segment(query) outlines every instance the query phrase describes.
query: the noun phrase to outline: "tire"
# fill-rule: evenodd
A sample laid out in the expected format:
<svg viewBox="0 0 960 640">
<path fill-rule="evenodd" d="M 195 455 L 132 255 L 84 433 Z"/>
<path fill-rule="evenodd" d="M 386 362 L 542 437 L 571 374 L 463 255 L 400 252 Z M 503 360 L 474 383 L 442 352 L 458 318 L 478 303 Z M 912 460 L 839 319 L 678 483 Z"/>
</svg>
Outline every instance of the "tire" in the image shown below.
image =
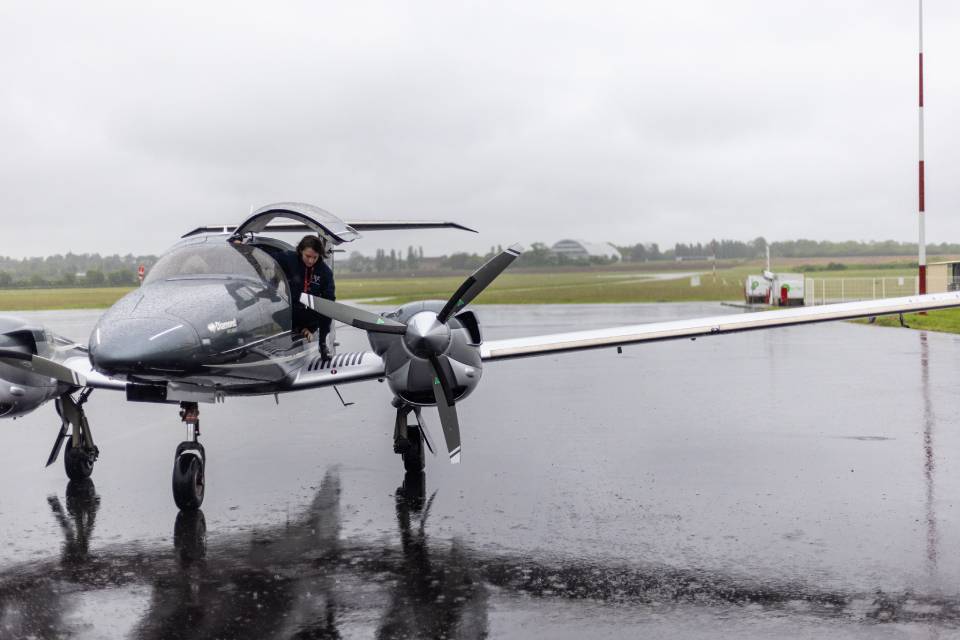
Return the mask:
<svg viewBox="0 0 960 640">
<path fill-rule="evenodd" d="M 185 564 L 204 559 L 206 555 L 206 527 L 205 518 L 202 510 L 188 510 L 178 513 L 174 528 L 174 545 L 179 554 L 181 562 Z"/>
<path fill-rule="evenodd" d="M 64 458 L 64 466 L 67 477 L 72 481 L 77 481 L 89 478 L 92 474 L 94 463 L 90 456 L 84 451 L 73 447 L 73 440 L 72 436 L 68 436 L 65 443 Z"/>
<path fill-rule="evenodd" d="M 418 472 L 405 472 L 403 484 L 397 491 L 397 497 L 405 501 L 406 506 L 417 513 L 423 507 L 426 493 L 425 474 L 422 470 Z"/>
<path fill-rule="evenodd" d="M 205 483 L 204 465 L 198 454 L 192 451 L 188 451 L 178 455 L 175 461 L 172 478 L 173 497 L 178 508 L 182 510 L 197 510 L 203 503 Z"/>
<path fill-rule="evenodd" d="M 409 447 L 406 452 L 401 454 L 404 465 L 405 471 L 410 472 L 421 472 L 425 467 L 425 448 L 422 435 L 418 426 L 407 426 L 407 439 L 409 443 Z"/>
</svg>

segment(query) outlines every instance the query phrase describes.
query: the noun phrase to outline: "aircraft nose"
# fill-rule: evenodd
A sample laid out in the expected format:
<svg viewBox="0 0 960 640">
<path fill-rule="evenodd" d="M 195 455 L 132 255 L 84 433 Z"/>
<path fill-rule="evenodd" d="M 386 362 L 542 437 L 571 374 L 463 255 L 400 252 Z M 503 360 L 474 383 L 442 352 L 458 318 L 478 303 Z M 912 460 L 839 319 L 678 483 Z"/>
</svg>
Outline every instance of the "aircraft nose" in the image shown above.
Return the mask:
<svg viewBox="0 0 960 640">
<path fill-rule="evenodd" d="M 93 366 L 104 372 L 119 373 L 144 372 L 152 369 L 171 370 L 175 371 L 188 369 L 194 366 L 199 357 L 200 342 L 196 332 L 189 323 L 174 317 L 153 318 L 112 318 L 107 322 L 99 322 L 91 336 L 89 344 L 90 359 Z"/>
</svg>

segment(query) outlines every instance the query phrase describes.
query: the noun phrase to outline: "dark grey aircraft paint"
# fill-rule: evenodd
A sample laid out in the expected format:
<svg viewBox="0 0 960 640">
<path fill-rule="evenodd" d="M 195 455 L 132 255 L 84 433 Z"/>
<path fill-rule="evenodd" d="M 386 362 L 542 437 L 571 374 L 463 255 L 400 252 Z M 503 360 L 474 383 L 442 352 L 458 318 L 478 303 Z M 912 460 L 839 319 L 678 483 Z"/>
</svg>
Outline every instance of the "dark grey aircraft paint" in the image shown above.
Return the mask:
<svg viewBox="0 0 960 640">
<path fill-rule="evenodd" d="M 183 241 L 158 261 L 140 288 L 130 293 L 109 309 L 98 322 L 89 339 L 90 360 L 98 369 L 113 375 L 129 375 L 148 380 L 164 380 L 174 377 L 186 381 L 207 382 L 216 380 L 223 385 L 241 385 L 253 382 L 276 382 L 283 378 L 289 370 L 272 363 L 276 354 L 298 348 L 289 335 L 292 318 L 290 293 L 281 269 L 272 257 L 256 246 L 231 244 L 222 236 L 204 236 Z M 232 368 L 221 365 L 254 364 L 259 361 L 264 365 Z"/>
</svg>

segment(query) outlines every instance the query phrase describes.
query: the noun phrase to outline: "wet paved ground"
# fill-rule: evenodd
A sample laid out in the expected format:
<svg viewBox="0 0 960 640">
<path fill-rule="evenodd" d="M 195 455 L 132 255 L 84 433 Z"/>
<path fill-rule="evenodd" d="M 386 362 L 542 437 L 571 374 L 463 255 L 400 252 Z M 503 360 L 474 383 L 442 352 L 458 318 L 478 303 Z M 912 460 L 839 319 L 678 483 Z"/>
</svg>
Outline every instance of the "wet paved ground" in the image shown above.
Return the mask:
<svg viewBox="0 0 960 640">
<path fill-rule="evenodd" d="M 0 638 L 329 638 L 458 637 L 593 638 L 960 638 L 960 401 L 960 338 L 840 323 L 687 341 L 490 364 L 476 393 L 459 405 L 464 432 L 463 464 L 453 468 L 440 457 L 428 460 L 426 481 L 407 476 L 391 448 L 393 415 L 386 386 L 370 381 L 341 389 L 354 406 L 343 408 L 332 390 L 250 399 L 200 407 L 204 442 L 209 456 L 207 500 L 198 518 L 179 517 L 169 492 L 173 452 L 183 433 L 174 406 L 130 404 L 107 392 L 95 392 L 87 410 L 101 453 L 91 484 L 67 485 L 61 467 L 42 469 L 59 423 L 50 405 L 21 420 L 0 422 L 6 456 L 0 468 Z M 711 304 L 479 307 L 488 339 L 738 311 Z M 96 313 L 62 312 L 33 315 L 61 333 L 85 341 Z M 362 346 L 362 335 L 341 328 L 342 350 Z M 435 443 L 441 440 L 435 411 L 427 411 Z"/>
</svg>

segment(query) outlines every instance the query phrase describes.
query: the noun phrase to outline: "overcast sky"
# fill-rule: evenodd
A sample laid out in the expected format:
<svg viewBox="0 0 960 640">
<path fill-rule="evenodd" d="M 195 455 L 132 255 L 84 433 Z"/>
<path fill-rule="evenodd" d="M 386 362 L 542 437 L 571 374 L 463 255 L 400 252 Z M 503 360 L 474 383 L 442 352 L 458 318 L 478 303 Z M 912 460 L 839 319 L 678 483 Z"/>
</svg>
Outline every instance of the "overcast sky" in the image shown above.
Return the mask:
<svg viewBox="0 0 960 640">
<path fill-rule="evenodd" d="M 452 219 L 480 230 L 479 236 L 449 231 L 366 235 L 353 249 L 422 245 L 428 254 L 571 237 L 624 244 L 763 237 L 916 241 L 917 233 L 917 0 L 661 2 L 316 2 L 284 3 L 193 3 L 149 9 L 138 2 L 0 2 L 0 189 L 3 225 L 0 255 L 21 256 L 73 252 L 159 253 L 184 232 L 203 223 L 240 222 L 254 206 L 287 199 L 310 202 L 348 219 Z M 926 0 L 924 10 L 928 242 L 960 242 L 960 2 Z"/>
</svg>

